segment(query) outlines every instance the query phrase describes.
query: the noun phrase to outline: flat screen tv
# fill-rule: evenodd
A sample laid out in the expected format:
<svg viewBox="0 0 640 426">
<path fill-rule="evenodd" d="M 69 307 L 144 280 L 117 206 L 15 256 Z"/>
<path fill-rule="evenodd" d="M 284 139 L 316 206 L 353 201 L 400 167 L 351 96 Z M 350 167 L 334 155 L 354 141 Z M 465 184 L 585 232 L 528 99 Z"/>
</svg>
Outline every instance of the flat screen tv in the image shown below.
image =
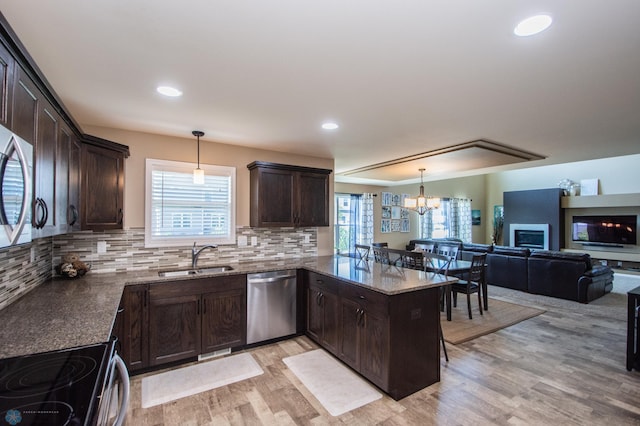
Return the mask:
<svg viewBox="0 0 640 426">
<path fill-rule="evenodd" d="M 603 215 L 601 216 L 573 216 L 572 231 L 572 240 L 576 242 L 581 242 L 586 244 L 601 245 L 637 245 L 637 215 Z"/>
</svg>

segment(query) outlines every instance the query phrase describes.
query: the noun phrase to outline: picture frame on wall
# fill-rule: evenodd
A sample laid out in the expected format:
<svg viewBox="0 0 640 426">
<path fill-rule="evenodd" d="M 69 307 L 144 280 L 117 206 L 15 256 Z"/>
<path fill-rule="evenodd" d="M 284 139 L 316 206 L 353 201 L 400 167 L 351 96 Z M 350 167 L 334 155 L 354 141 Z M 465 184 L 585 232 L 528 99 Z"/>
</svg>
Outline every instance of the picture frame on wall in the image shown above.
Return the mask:
<svg viewBox="0 0 640 426">
<path fill-rule="evenodd" d="M 400 232 L 406 233 L 410 232 L 410 220 L 408 219 L 403 219 L 400 221 L 400 225 L 401 227 Z"/>
<path fill-rule="evenodd" d="M 392 207 L 390 206 L 383 206 L 382 209 L 381 218 L 384 219 L 391 219 L 392 217 Z"/>
<path fill-rule="evenodd" d="M 395 206 L 391 207 L 391 219 L 401 219 L 402 208 L 398 206 Z"/>
<path fill-rule="evenodd" d="M 475 226 L 481 225 L 481 210 L 472 210 L 472 225 Z"/>
<path fill-rule="evenodd" d="M 388 192 L 382 192 L 381 195 L 381 205 L 384 206 L 391 206 L 393 201 L 392 197 L 393 195 L 392 193 Z"/>
<path fill-rule="evenodd" d="M 380 228 L 381 233 L 390 233 L 391 231 L 391 220 L 389 219 L 382 219 L 381 222 L 381 230 Z"/>
<path fill-rule="evenodd" d="M 400 220 L 392 220 L 391 223 L 391 232 L 400 232 L 401 228 Z"/>
</svg>

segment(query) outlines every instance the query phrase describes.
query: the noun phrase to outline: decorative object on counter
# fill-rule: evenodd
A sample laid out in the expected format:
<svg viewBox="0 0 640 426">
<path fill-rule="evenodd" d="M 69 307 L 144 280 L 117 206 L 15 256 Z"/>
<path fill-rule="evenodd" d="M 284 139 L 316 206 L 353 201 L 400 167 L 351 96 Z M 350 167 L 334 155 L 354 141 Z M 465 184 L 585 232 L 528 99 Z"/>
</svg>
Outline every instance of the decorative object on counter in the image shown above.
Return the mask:
<svg viewBox="0 0 640 426">
<path fill-rule="evenodd" d="M 575 185 L 580 185 L 575 182 L 567 178 L 565 178 L 558 182 L 558 187 L 562 189 L 563 191 L 563 195 L 569 195 L 571 191 L 571 188 Z"/>
<path fill-rule="evenodd" d="M 56 272 L 61 276 L 67 278 L 76 278 L 84 276 L 91 269 L 91 265 L 81 261 L 79 256 L 74 253 L 70 253 L 62 256 L 62 263 L 56 267 Z"/>
<path fill-rule="evenodd" d="M 420 215 L 424 215 L 428 211 L 434 209 L 438 209 L 440 206 L 440 198 L 436 198 L 429 196 L 424 196 L 424 191 L 423 174 L 425 170 L 424 168 L 420 168 L 419 170 L 421 174 L 421 182 L 419 195 L 416 197 L 408 197 L 404 199 L 404 203 L 403 207 L 417 212 Z"/>
</svg>

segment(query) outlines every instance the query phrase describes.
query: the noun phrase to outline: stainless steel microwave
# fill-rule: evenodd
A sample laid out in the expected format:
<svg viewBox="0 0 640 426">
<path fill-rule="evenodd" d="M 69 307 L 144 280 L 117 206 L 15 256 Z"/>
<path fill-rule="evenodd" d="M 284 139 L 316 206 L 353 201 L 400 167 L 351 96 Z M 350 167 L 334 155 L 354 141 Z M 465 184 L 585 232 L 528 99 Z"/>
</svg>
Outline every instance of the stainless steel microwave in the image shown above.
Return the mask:
<svg viewBox="0 0 640 426">
<path fill-rule="evenodd" d="M 1 192 L 0 201 L 0 248 L 30 242 L 32 238 L 31 216 L 32 196 L 33 146 L 0 124 L 0 188 Z"/>
</svg>

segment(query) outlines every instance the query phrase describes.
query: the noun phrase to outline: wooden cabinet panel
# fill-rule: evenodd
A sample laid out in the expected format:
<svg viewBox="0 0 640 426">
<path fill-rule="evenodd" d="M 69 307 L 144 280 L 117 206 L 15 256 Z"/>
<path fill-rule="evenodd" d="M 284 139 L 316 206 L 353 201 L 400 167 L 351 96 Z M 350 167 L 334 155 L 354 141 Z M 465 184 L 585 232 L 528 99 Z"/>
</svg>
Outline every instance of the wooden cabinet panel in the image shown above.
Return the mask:
<svg viewBox="0 0 640 426">
<path fill-rule="evenodd" d="M 324 226 L 329 226 L 329 175 L 332 170 L 303 167 L 263 162 L 253 162 L 247 166 L 250 171 L 250 225 L 254 227 Z"/>
<path fill-rule="evenodd" d="M 77 138 L 72 136 L 69 142 L 68 178 L 67 218 L 68 227 L 70 231 L 76 231 L 81 229 L 80 211 L 81 167 L 81 145 Z"/>
<path fill-rule="evenodd" d="M 81 226 L 83 230 L 122 229 L 123 225 L 124 160 L 124 153 L 86 144 L 82 144 L 82 178 L 81 185 L 82 205 L 80 210 Z"/>
<path fill-rule="evenodd" d="M 237 347 L 246 344 L 246 275 L 239 274 L 222 277 L 208 277 L 184 281 L 151 284 L 149 292 L 149 319 L 148 323 L 149 355 L 149 365 L 153 366 L 189 358 L 221 349 Z"/>
<path fill-rule="evenodd" d="M 125 287 L 122 298 L 121 305 L 122 327 L 121 334 L 116 336 L 120 339 L 121 355 L 129 370 L 132 371 L 147 367 L 149 363 L 148 317 L 148 285 L 143 284 L 139 285 L 134 285 Z"/>
<path fill-rule="evenodd" d="M 149 310 L 149 343 L 150 365 L 152 366 L 197 356 L 200 352 L 201 342 L 201 326 L 200 317 L 201 301 L 199 295 L 189 295 L 166 298 L 155 297 L 150 291 Z"/>
<path fill-rule="evenodd" d="M 51 106 L 46 101 L 41 101 L 38 108 L 37 133 L 35 147 L 35 157 L 34 180 L 35 186 L 34 199 L 36 203 L 33 222 L 34 226 L 34 238 L 55 235 L 56 205 L 56 151 L 58 147 L 58 138 L 59 118 Z"/>
<path fill-rule="evenodd" d="M 306 289 L 307 299 L 307 334 L 319 343 L 326 349 L 334 354 L 338 354 L 338 341 L 339 327 L 338 323 L 339 313 L 339 305 L 336 282 L 331 278 L 311 272 L 307 272 L 306 280 L 308 284 Z"/>
<path fill-rule="evenodd" d="M 11 109 L 13 96 L 12 96 L 14 80 L 14 70 L 15 62 L 9 51 L 0 43 L 0 124 L 8 128 L 11 128 Z"/>
<path fill-rule="evenodd" d="M 30 143 L 35 145 L 36 133 L 36 124 L 38 109 L 39 93 L 36 87 L 33 83 L 20 67 L 16 66 L 14 72 L 15 75 L 13 87 L 13 101 L 11 111 L 12 131 Z"/>
<path fill-rule="evenodd" d="M 361 330 L 360 326 L 361 316 L 361 309 L 358 303 L 348 299 L 340 298 L 340 332 L 339 351 L 338 355 L 340 359 L 353 368 L 358 371 L 360 370 L 360 354 L 361 346 L 360 342 Z"/>
<path fill-rule="evenodd" d="M 388 318 L 377 316 L 374 311 L 365 311 L 362 323 L 362 336 L 360 341 L 361 345 L 360 370 L 364 376 L 368 377 L 373 383 L 382 388 L 387 388 L 389 376 L 390 358 L 389 337 L 389 322 Z"/>
<path fill-rule="evenodd" d="M 315 173 L 299 173 L 297 185 L 298 215 L 298 219 L 297 226 L 329 226 L 329 192 L 328 175 Z"/>
<path fill-rule="evenodd" d="M 240 346 L 246 344 L 246 292 L 244 288 L 240 289 L 209 293 L 202 295 L 203 310 L 202 325 L 202 353 L 208 353 L 221 349 Z"/>
</svg>

